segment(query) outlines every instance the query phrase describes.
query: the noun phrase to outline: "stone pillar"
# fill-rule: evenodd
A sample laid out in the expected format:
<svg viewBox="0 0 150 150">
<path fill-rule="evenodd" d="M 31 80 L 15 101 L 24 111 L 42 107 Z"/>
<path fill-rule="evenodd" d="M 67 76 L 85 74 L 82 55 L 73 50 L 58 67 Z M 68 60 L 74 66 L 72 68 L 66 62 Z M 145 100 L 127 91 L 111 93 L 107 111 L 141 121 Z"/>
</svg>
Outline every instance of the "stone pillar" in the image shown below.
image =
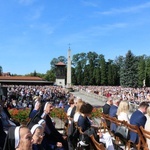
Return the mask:
<svg viewBox="0 0 150 150">
<path fill-rule="evenodd" d="M 71 51 L 70 46 L 68 52 L 67 66 L 67 88 L 70 88 L 71 86 Z"/>
</svg>

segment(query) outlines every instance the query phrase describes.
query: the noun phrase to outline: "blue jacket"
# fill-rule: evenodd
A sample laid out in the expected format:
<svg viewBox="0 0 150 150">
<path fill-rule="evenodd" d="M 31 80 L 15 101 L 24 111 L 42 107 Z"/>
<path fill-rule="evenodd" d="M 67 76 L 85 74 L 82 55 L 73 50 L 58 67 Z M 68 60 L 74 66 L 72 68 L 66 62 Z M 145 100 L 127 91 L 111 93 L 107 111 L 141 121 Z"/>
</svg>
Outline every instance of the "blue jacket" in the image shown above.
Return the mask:
<svg viewBox="0 0 150 150">
<path fill-rule="evenodd" d="M 118 107 L 114 105 L 113 104 L 110 108 L 109 112 L 109 116 L 113 117 L 117 117 L 117 115 L 116 115 Z M 115 132 L 117 127 L 116 126 L 114 123 L 111 123 L 110 127 L 111 131 Z"/>
<path fill-rule="evenodd" d="M 135 125 L 139 126 L 137 127 L 143 126 L 144 128 L 147 118 L 146 120 L 146 116 L 141 112 L 142 111 L 136 110 L 132 115 L 130 119 L 130 124 Z M 138 141 L 138 134 L 134 133 L 135 132 L 130 132 L 130 140 L 134 142 L 135 143 L 139 142 Z"/>
</svg>

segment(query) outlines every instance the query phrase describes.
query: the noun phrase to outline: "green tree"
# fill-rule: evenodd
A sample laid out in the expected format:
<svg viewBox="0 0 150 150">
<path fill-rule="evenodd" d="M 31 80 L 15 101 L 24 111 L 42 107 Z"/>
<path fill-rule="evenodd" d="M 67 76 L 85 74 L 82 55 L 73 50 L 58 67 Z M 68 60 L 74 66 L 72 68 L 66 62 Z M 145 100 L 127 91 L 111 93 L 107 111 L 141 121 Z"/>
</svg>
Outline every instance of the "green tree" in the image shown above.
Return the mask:
<svg viewBox="0 0 150 150">
<path fill-rule="evenodd" d="M 62 56 L 57 57 L 59 58 L 53 58 L 50 63 L 51 68 L 53 71 L 57 68 L 56 67 L 55 65 L 59 62 L 64 62 L 62 63 L 67 64 L 67 60 L 66 57 Z"/>
<path fill-rule="evenodd" d="M 71 78 L 72 76 L 72 85 L 77 85 L 77 81 L 75 73 L 75 68 L 72 67 L 71 74 L 72 74 Z"/>
<path fill-rule="evenodd" d="M 34 70 L 33 76 L 36 77 L 37 75 L 36 70 Z"/>
<path fill-rule="evenodd" d="M 3 71 L 2 66 L 0 66 L 0 77 L 2 75 Z"/>
<path fill-rule="evenodd" d="M 106 68 L 106 64 L 105 60 L 104 55 L 100 54 L 102 55 L 99 55 L 99 64 L 101 75 L 100 73 L 101 77 L 101 85 L 107 85 L 107 81 Z"/>
<path fill-rule="evenodd" d="M 87 60 L 86 53 L 81 53 L 73 55 L 72 60 L 72 66 L 73 66 L 75 71 L 74 72 L 74 80 L 75 80 L 77 85 L 82 85 L 83 83 L 84 74 L 83 74 Z"/>
<path fill-rule="evenodd" d="M 95 84 L 94 71 L 95 67 L 97 63 L 98 55 L 97 53 L 93 52 L 88 52 L 87 55 L 87 60 L 89 61 L 87 61 L 89 65 L 88 64 L 89 70 L 88 68 L 89 74 L 88 78 L 89 77 L 88 83 L 89 81 L 89 85 L 95 85 L 96 83 Z"/>
<path fill-rule="evenodd" d="M 146 58 L 146 86 L 149 87 L 150 87 L 150 56 Z"/>
<path fill-rule="evenodd" d="M 113 76 L 113 70 L 112 66 L 113 60 L 108 59 L 107 66 L 107 79 L 108 85 L 114 85 Z"/>
<path fill-rule="evenodd" d="M 48 70 L 44 76 L 43 78 L 48 81 L 53 81 L 54 82 L 56 78 L 55 75 L 54 71 L 52 70 Z"/>
<path fill-rule="evenodd" d="M 124 65 L 122 69 L 121 81 L 121 85 L 125 87 L 137 87 L 138 85 L 138 69 L 137 71 L 138 66 L 138 62 L 136 57 L 132 54 L 131 50 L 129 50 L 126 55 L 124 62 Z"/>
<path fill-rule="evenodd" d="M 113 62 L 112 67 L 112 75 L 113 85 L 116 85 L 114 86 L 119 85 L 120 85 L 120 80 L 119 67 L 115 64 Z"/>
<path fill-rule="evenodd" d="M 141 87 L 143 86 L 143 82 L 146 78 L 146 73 L 145 70 L 146 72 L 145 68 L 146 70 L 145 66 L 146 68 L 145 61 L 145 56 L 144 55 L 139 57 L 138 58 L 138 86 Z"/>
<path fill-rule="evenodd" d="M 80 60 L 78 63 L 78 66 L 76 68 L 76 75 L 77 81 L 77 85 L 82 85 L 83 83 L 83 74 L 81 62 Z"/>
<path fill-rule="evenodd" d="M 98 66 L 96 67 L 95 67 L 94 71 L 93 75 L 94 74 L 95 81 L 95 85 L 100 85 L 101 81 L 101 75 L 99 66 Z"/>
<path fill-rule="evenodd" d="M 119 84 L 123 85 L 125 81 L 124 80 L 124 59 L 126 59 L 122 56 L 118 56 L 120 57 L 116 57 L 114 63 L 115 64 L 117 73 L 116 74 L 118 75 L 116 81 L 116 83 L 119 83 L 116 85 L 121 85 Z"/>
</svg>

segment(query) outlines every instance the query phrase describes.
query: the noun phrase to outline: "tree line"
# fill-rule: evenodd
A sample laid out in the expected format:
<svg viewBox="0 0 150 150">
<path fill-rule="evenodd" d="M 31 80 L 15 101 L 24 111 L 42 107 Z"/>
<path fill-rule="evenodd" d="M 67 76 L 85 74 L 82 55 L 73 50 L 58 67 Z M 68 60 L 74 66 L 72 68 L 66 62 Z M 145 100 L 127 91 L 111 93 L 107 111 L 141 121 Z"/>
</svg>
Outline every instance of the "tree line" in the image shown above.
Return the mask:
<svg viewBox="0 0 150 150">
<path fill-rule="evenodd" d="M 145 86 L 150 87 L 150 56 L 143 55 L 141 56 L 135 56 L 131 51 L 129 49 L 125 56 L 119 56 L 115 58 L 115 60 L 108 59 L 107 62 L 103 54 L 97 54 L 96 52 L 92 52 L 84 53 L 84 52 L 76 54 L 72 56 L 72 67 L 71 71 L 72 77 L 72 84 L 75 85 L 84 85 L 111 86 L 135 87 L 141 87 Z M 32 72 L 34 73 L 26 74 L 26 76 L 37 76 L 49 81 L 54 81 L 55 83 L 56 75 L 56 69 L 57 69 L 55 64 L 59 62 L 63 62 L 67 67 L 67 58 L 63 56 L 59 56 L 58 58 L 53 58 L 50 63 L 50 68 L 52 68 L 45 73 L 46 74 L 37 73 L 36 71 Z M 0 65 L 0 76 L 2 73 L 2 68 Z M 67 70 L 65 67 L 65 72 L 67 72 Z"/>
<path fill-rule="evenodd" d="M 72 84 L 75 85 L 95 85 L 100 86 L 98 85 L 107 86 L 120 86 L 120 85 L 124 87 L 137 87 L 150 86 L 150 56 L 143 55 L 141 56 L 136 56 L 129 50 L 126 54 L 125 56 L 119 56 L 115 58 L 115 60 L 108 59 L 107 62 L 103 54 L 97 54 L 96 52 L 80 53 L 73 55 L 72 60 Z M 55 64 L 60 61 L 66 64 L 67 64 L 67 60 L 64 56 L 60 56 L 60 57 L 52 59 L 51 63 L 50 61 L 51 69 L 54 73 L 56 68 Z"/>
</svg>

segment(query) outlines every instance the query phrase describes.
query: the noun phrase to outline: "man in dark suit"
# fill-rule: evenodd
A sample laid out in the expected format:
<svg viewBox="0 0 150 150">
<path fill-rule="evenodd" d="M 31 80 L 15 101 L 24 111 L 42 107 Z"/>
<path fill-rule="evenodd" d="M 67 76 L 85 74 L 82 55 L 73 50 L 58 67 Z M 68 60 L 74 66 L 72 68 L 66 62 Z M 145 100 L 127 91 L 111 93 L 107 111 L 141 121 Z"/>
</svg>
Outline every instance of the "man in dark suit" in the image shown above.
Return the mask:
<svg viewBox="0 0 150 150">
<path fill-rule="evenodd" d="M 114 97 L 113 100 L 113 105 L 110 107 L 109 114 L 110 117 L 117 117 L 116 113 L 117 113 L 118 106 L 120 102 L 120 101 L 119 97 Z M 110 128 L 111 131 L 114 132 L 115 132 L 116 128 L 116 125 L 113 123 L 111 123 Z"/>
<path fill-rule="evenodd" d="M 103 107 L 103 113 L 105 114 L 109 114 L 109 111 L 112 104 L 113 104 L 112 97 L 109 97 L 106 103 Z M 110 121 L 106 120 L 107 126 L 110 127 Z"/>
<path fill-rule="evenodd" d="M 109 97 L 106 103 L 103 107 L 103 113 L 105 114 L 109 114 L 109 112 L 110 108 L 113 103 L 112 97 Z"/>
<path fill-rule="evenodd" d="M 130 124 L 138 126 L 138 127 L 143 126 L 143 128 L 144 128 L 146 121 L 147 120 L 145 115 L 148 107 L 149 106 L 147 102 L 143 102 L 139 105 L 139 109 L 134 112 L 131 116 L 130 120 Z M 138 143 L 138 134 L 134 133 L 135 132 L 130 132 L 130 140 L 135 143 Z"/>
</svg>

